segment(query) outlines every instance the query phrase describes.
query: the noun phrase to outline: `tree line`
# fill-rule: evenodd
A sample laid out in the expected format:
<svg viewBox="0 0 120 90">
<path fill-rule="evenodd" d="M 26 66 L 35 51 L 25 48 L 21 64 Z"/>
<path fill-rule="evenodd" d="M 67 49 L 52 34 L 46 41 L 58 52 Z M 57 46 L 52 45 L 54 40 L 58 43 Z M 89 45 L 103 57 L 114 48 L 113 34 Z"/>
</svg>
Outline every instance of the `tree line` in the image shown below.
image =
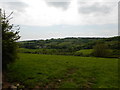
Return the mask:
<svg viewBox="0 0 120 90">
<path fill-rule="evenodd" d="M 79 38 L 81 37 L 76 38 L 70 37 L 72 38 L 52 39 L 43 40 L 39 40 L 23 41 L 17 43 L 19 43 L 19 47 L 21 48 L 27 49 L 29 50 L 24 50 L 22 49 L 22 51 L 27 53 L 28 51 L 28 53 L 43 54 L 55 54 L 60 55 L 58 54 L 63 55 L 70 55 L 85 56 L 80 52 L 78 51 L 82 50 L 86 50 L 87 51 L 89 49 L 93 49 L 90 55 L 86 55 L 87 56 L 91 56 L 104 57 L 119 57 L 119 53 L 118 53 L 120 50 L 119 45 L 120 41 L 119 43 L 120 36 L 116 36 L 118 37 L 102 38 Z M 33 50 L 32 53 L 30 50 Z"/>
</svg>

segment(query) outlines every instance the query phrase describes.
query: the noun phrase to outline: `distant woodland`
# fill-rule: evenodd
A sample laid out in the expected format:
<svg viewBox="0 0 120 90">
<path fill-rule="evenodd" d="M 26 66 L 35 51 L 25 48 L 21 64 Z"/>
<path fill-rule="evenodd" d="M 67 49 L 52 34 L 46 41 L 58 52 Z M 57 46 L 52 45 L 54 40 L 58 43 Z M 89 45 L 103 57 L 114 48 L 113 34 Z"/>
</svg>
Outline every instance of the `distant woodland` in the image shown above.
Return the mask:
<svg viewBox="0 0 120 90">
<path fill-rule="evenodd" d="M 103 38 L 95 38 L 97 37 L 89 38 L 84 38 L 86 37 L 80 38 L 82 37 L 74 38 L 74 37 L 54 39 L 52 38 L 53 39 L 41 40 L 37 40 L 23 41 L 17 42 L 19 43 L 19 47 L 18 51 L 24 53 L 42 54 L 59 55 L 67 55 L 84 56 L 92 56 L 109 57 L 120 57 L 120 36 L 115 36 L 117 37 Z M 96 55 L 97 53 L 100 54 L 106 53 L 105 54 L 107 55 L 103 56 L 105 55 Z M 101 48 L 100 49 L 100 50 L 97 49 Z M 105 50 L 106 48 L 107 52 Z M 95 51 L 96 50 L 98 51 Z"/>
</svg>

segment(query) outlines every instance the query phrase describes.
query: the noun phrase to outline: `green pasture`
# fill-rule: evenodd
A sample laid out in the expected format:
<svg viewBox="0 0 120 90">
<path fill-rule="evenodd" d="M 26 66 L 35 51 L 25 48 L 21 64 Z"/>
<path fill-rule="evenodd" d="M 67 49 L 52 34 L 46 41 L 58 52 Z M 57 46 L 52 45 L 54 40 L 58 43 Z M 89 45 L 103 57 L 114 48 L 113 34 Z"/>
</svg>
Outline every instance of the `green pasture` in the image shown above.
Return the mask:
<svg viewBox="0 0 120 90">
<path fill-rule="evenodd" d="M 30 54 L 20 53 L 19 55 L 19 59 L 15 61 L 16 62 L 8 66 L 9 68 L 7 75 L 8 81 L 9 82 L 15 84 L 19 83 L 19 84 L 24 86 L 28 88 L 40 87 L 41 88 L 118 88 L 118 59 L 110 58 L 101 58 L 89 57 L 71 56 L 53 55 L 46 55 L 34 54 Z"/>
<path fill-rule="evenodd" d="M 93 49 L 85 49 L 77 51 L 76 51 L 74 55 L 79 56 L 91 56 L 91 55 L 93 51 Z"/>
</svg>

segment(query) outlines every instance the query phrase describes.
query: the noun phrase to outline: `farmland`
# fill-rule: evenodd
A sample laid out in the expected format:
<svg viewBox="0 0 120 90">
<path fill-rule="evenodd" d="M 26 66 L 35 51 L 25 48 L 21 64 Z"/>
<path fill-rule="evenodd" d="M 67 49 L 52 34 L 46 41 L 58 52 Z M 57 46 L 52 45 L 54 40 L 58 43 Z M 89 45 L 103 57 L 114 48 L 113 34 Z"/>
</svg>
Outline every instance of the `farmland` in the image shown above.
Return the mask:
<svg viewBox="0 0 120 90">
<path fill-rule="evenodd" d="M 119 41 L 120 37 L 118 35 L 117 37 L 105 38 L 79 38 L 81 37 L 76 38 L 70 37 L 72 38 L 66 38 L 52 39 L 42 40 L 38 40 L 22 41 L 18 42 L 19 46 L 19 48 L 18 52 L 23 53 L 41 54 L 54 55 L 65 55 L 78 56 L 82 56 L 86 57 L 87 55 L 87 57 L 92 56 L 92 57 L 94 56 L 107 57 L 116 58 L 120 57 L 120 49 L 119 51 L 120 47 L 119 47 L 120 42 Z M 107 49 L 107 53 L 105 50 L 103 55 L 99 55 L 102 53 L 100 53 L 97 55 L 94 54 L 93 50 L 98 44 L 97 50 L 99 46 L 100 48 L 100 50 L 106 49 Z M 102 51 L 98 51 L 100 52 Z"/>
<path fill-rule="evenodd" d="M 36 87 L 43 88 L 118 88 L 118 59 L 114 58 L 105 58 L 87 57 L 72 56 L 54 55 L 49 55 L 33 54 L 23 53 L 19 53 L 19 59 L 18 59 L 13 63 L 8 66 L 9 68 L 7 75 L 8 81 L 9 82 L 15 85 L 18 83 L 22 86 L 22 85 L 28 88 L 32 88 Z"/>
<path fill-rule="evenodd" d="M 1 62 L 1 70 L 0 74 L 1 78 L 0 88 L 13 90 L 13 89 L 22 90 L 30 88 L 40 88 L 44 89 L 49 88 L 108 88 L 112 89 L 115 88 L 119 88 L 118 83 L 120 81 L 118 77 L 118 63 L 119 65 L 118 59 L 120 59 L 120 37 L 117 33 L 117 29 L 116 27 L 117 23 L 107 23 L 106 21 L 115 21 L 107 19 L 103 22 L 97 22 L 101 17 L 97 20 L 95 17 L 95 23 L 91 16 L 97 15 L 105 11 L 101 10 L 107 7 L 107 11 L 110 11 L 108 6 L 103 5 L 98 3 L 94 3 L 90 4 L 87 8 L 76 0 L 69 0 L 74 1 L 73 3 L 69 2 L 63 2 L 51 3 L 44 1 L 40 3 L 32 2 L 26 3 L 28 2 L 20 2 L 20 4 L 17 3 L 17 8 L 15 4 L 11 7 L 11 3 L 1 4 L 3 6 L 0 10 L 1 25 L 0 25 L 2 33 L 1 41 L 1 53 L 0 51 L 2 61 Z M 14 11 L 15 9 L 15 14 L 18 20 L 14 22 L 14 21 L 11 22 L 13 12 L 7 15 L 6 15 L 10 10 Z M 88 18 L 84 20 L 85 16 L 90 14 L 90 22 Z M 96 11 L 92 14 L 90 8 L 92 4 L 93 5 L 92 9 Z M 80 18 L 76 19 L 79 15 L 78 14 L 80 10 Z M 16 12 L 17 11 L 23 11 L 22 14 Z M 34 14 L 31 14 L 31 11 L 34 11 Z M 21 4 L 22 8 L 18 9 Z M 6 13 L 4 9 L 8 9 Z M 94 9 L 95 8 L 98 8 L 98 10 Z M 106 15 L 110 18 L 111 16 Z M 8 6 L 4 8 L 7 4 Z M 96 4 L 99 6 L 96 7 Z M 97 12 L 100 10 L 100 13 Z M 102 9 L 100 9 L 101 5 Z M 70 11 L 74 11 L 73 13 Z M 59 8 L 59 10 L 56 9 Z M 70 16 L 73 15 L 73 17 Z"/>
</svg>

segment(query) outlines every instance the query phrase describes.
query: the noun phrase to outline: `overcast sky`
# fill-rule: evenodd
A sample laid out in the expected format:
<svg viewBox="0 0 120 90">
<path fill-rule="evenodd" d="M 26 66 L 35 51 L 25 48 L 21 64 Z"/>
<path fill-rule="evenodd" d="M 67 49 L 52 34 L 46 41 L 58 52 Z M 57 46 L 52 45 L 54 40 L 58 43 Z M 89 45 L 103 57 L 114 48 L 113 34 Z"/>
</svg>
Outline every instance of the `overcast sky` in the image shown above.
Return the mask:
<svg viewBox="0 0 120 90">
<path fill-rule="evenodd" d="M 118 34 L 118 0 L 73 0 L 26 0 L 1 0 L 0 3 L 0 9 L 1 7 L 4 11 L 5 9 L 7 14 L 8 14 L 13 11 L 14 11 L 13 15 L 11 16 L 15 17 L 10 22 L 16 25 L 20 25 L 21 29 L 20 30 L 21 39 L 19 40 L 24 40 L 43 39 L 55 38 L 74 37 L 102 37 L 117 36 Z"/>
</svg>

